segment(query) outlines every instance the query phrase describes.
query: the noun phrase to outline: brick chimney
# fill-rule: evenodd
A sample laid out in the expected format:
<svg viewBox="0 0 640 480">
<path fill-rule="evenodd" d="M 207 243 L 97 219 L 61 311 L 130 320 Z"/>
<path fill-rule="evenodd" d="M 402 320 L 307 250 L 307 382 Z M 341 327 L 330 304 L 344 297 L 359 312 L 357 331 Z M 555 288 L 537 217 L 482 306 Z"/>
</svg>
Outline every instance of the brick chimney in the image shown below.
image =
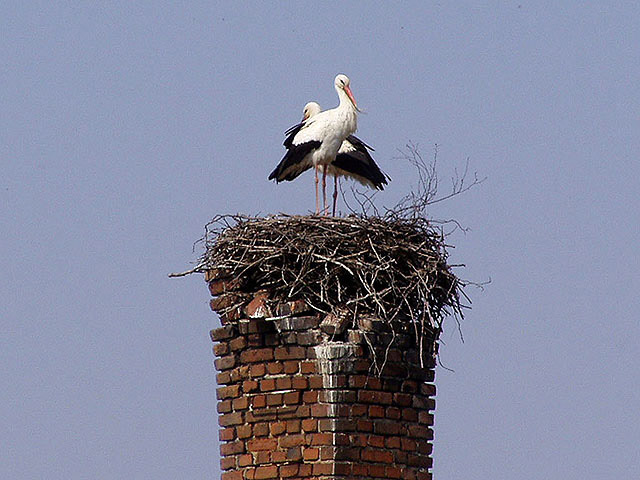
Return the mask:
<svg viewBox="0 0 640 480">
<path fill-rule="evenodd" d="M 291 479 L 346 480 L 382 479 L 431 480 L 433 427 L 435 403 L 434 367 L 443 318 L 449 314 L 462 318 L 460 299 L 464 286 L 448 265 L 444 234 L 422 217 L 393 213 L 385 217 L 319 217 L 278 215 L 268 217 L 218 216 L 205 228 L 205 253 L 197 267 L 183 274 L 203 272 L 213 299 L 209 303 L 220 319 L 221 327 L 211 331 L 216 359 L 222 480 Z"/>
<path fill-rule="evenodd" d="M 204 271 L 212 295 L 211 308 L 219 314 L 223 326 L 210 331 L 216 357 L 218 409 L 222 480 L 269 479 L 431 479 L 433 426 L 435 404 L 434 363 L 437 346 L 435 335 L 418 342 L 412 324 L 392 330 L 387 322 L 365 315 L 320 314 L 304 301 L 282 301 L 272 298 L 269 289 L 259 289 L 248 295 L 242 277 L 230 277 L 227 272 L 215 269 Z"/>
</svg>

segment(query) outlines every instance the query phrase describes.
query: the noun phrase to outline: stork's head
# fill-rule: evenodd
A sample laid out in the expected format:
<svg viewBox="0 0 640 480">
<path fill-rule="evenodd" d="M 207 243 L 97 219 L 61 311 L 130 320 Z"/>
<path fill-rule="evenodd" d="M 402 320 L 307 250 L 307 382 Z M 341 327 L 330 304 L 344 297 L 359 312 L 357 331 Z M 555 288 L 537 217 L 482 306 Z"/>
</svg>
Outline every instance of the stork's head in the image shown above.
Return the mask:
<svg viewBox="0 0 640 480">
<path fill-rule="evenodd" d="M 321 108 L 319 104 L 316 102 L 311 102 L 307 103 L 304 107 L 303 112 L 303 118 L 302 120 L 303 122 L 317 114 L 321 112 Z"/>
<path fill-rule="evenodd" d="M 357 104 L 349 86 L 350 82 L 349 78 L 343 74 L 338 74 L 335 78 L 334 83 L 335 87 L 338 92 L 343 91 L 345 92 L 356 110 L 358 110 Z"/>
</svg>

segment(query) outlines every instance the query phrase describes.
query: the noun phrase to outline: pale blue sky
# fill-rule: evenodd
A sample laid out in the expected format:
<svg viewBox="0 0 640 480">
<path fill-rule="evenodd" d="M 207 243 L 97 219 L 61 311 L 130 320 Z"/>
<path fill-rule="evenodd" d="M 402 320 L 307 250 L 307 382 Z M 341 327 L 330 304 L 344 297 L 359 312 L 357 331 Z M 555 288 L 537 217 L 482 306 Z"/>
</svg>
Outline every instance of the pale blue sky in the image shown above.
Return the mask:
<svg viewBox="0 0 640 480">
<path fill-rule="evenodd" d="M 469 157 L 472 169 L 489 178 L 480 188 L 432 210 L 436 218 L 457 218 L 472 231 L 453 236 L 452 262 L 468 264 L 462 277 L 493 282 L 484 292 L 468 290 L 475 303 L 463 325 L 464 345 L 452 327 L 445 332 L 441 360 L 456 373 L 439 369 L 433 469 L 437 479 L 640 478 L 640 397 L 638 295 L 640 112 L 640 8 L 636 2 L 462 2 L 296 3 L 136 2 L 2 2 L 0 20 L 0 237 L 0 317 L 1 321 L 0 470 L 1 478 L 194 479 L 219 477 L 214 368 L 208 331 L 219 324 L 207 306 L 208 292 L 200 275 L 171 281 L 165 274 L 185 269 L 196 256 L 190 249 L 210 217 L 220 213 L 305 213 L 314 207 L 312 174 L 276 186 L 265 179 L 283 155 L 282 132 L 300 119 L 303 104 L 314 99 L 327 109 L 338 103 L 332 80 L 339 71 L 350 76 L 353 93 L 366 115 L 360 115 L 358 135 L 376 148 L 375 159 L 394 180 L 376 202 L 391 206 L 410 188 L 413 170 L 395 158 L 397 150 L 411 140 L 429 157 L 436 142 L 444 178 Z"/>
</svg>

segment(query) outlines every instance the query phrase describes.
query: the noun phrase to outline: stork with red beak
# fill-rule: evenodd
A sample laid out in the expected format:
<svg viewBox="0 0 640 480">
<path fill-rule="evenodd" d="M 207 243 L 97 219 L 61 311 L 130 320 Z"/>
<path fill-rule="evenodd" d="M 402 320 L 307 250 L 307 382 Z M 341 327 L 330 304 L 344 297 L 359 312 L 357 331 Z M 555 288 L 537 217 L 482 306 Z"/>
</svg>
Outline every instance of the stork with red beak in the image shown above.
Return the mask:
<svg viewBox="0 0 640 480">
<path fill-rule="evenodd" d="M 337 108 L 324 111 L 306 119 L 302 123 L 291 128 L 287 131 L 288 137 L 284 140 L 284 145 L 287 150 L 286 154 L 270 175 L 269 179 L 275 179 L 278 183 L 285 180 L 290 181 L 294 179 L 308 168 L 314 167 L 315 173 L 316 207 L 316 214 L 320 213 L 318 189 L 319 177 L 319 172 L 322 171 L 322 184 L 323 212 L 326 212 L 326 181 L 327 169 L 323 167 L 333 163 L 344 140 L 355 132 L 357 127 L 357 104 L 349 86 L 350 80 L 346 75 L 340 74 L 335 77 L 334 84 L 340 102 Z"/>
<path fill-rule="evenodd" d="M 332 213 L 335 217 L 337 200 L 339 177 L 345 177 L 350 178 L 369 188 L 381 190 L 387 185 L 389 178 L 379 167 L 371 156 L 370 152 L 375 150 L 354 135 L 349 135 L 343 142 L 334 160 L 331 164 L 322 167 L 329 175 L 334 177 L 334 187 Z M 309 102 L 304 106 L 302 123 L 316 115 L 321 112 L 321 106 L 316 102 Z M 301 128 L 303 123 L 293 128 Z"/>
</svg>

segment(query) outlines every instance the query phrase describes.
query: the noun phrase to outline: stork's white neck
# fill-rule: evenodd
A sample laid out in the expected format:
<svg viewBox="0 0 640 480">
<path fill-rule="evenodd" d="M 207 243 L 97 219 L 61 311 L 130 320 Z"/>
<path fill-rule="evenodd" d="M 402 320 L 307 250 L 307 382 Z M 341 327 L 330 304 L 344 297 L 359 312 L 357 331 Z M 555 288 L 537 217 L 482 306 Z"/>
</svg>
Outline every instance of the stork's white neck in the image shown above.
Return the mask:
<svg viewBox="0 0 640 480">
<path fill-rule="evenodd" d="M 336 84 L 335 89 L 339 97 L 339 104 L 338 108 L 343 109 L 347 109 L 351 110 L 355 113 L 357 111 L 351 100 L 345 91 L 341 87 L 340 89 Z"/>
</svg>

